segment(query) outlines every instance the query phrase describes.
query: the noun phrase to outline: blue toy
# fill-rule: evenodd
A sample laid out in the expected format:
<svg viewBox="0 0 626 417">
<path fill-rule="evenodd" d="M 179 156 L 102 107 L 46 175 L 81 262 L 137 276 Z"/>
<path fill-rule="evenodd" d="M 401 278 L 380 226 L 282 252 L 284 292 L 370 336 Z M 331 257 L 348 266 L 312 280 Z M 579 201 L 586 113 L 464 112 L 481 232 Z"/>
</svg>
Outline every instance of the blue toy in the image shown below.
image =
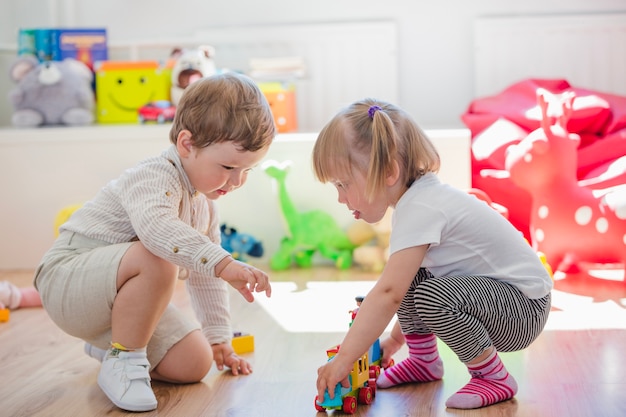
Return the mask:
<svg viewBox="0 0 626 417">
<path fill-rule="evenodd" d="M 257 257 L 263 257 L 264 250 L 261 242 L 252 236 L 248 234 L 239 233 L 235 228 L 229 227 L 225 224 L 222 224 L 220 228 L 221 232 L 221 246 L 230 253 L 235 260 L 246 261 L 246 256 Z"/>
</svg>

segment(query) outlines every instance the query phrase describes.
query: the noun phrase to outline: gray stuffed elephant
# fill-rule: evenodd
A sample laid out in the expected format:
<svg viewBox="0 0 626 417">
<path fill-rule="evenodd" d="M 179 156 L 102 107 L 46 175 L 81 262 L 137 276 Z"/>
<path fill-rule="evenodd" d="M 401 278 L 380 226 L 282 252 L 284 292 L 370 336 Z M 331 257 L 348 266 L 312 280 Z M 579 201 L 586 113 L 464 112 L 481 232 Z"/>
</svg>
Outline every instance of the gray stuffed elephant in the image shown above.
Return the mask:
<svg viewBox="0 0 626 417">
<path fill-rule="evenodd" d="M 95 97 L 92 86 L 93 74 L 87 65 L 77 60 L 69 58 L 59 61 L 48 61 L 40 63 L 35 56 L 25 55 L 17 58 L 10 69 L 10 75 L 12 80 L 17 83 L 17 87 L 9 92 L 9 98 L 14 108 L 12 123 L 17 127 L 35 127 L 49 125 L 59 125 L 78 126 L 91 124 L 94 120 Z"/>
</svg>

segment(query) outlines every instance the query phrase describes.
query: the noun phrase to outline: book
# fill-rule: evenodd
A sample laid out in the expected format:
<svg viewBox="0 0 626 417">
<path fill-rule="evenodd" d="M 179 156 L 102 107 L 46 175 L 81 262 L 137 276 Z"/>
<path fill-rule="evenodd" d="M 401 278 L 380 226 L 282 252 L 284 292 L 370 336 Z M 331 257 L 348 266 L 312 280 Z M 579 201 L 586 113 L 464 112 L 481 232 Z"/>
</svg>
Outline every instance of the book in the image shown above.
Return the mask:
<svg viewBox="0 0 626 417">
<path fill-rule="evenodd" d="M 108 60 L 107 32 L 105 28 L 21 28 L 18 32 L 18 55 L 33 54 L 42 62 L 48 60 L 62 61 L 67 58 L 74 58 L 84 63 L 93 70 L 96 62 Z"/>
<path fill-rule="evenodd" d="M 28 54 L 37 56 L 36 39 L 36 29 L 18 29 L 18 56 Z"/>
<path fill-rule="evenodd" d="M 59 61 L 68 58 L 74 58 L 84 63 L 93 70 L 95 62 L 108 60 L 107 31 L 103 28 L 70 28 L 66 29 L 56 28 L 50 30 L 50 39 L 51 59 Z"/>
</svg>

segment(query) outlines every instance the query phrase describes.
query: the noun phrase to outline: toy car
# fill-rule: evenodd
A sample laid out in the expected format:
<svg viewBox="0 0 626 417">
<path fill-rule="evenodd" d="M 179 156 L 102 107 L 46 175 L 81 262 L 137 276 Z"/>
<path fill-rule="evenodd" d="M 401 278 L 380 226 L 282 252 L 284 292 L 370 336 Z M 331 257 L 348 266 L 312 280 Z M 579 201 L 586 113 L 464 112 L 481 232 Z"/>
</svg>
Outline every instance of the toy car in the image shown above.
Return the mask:
<svg viewBox="0 0 626 417">
<path fill-rule="evenodd" d="M 138 109 L 138 117 L 140 123 L 144 123 L 147 121 L 155 121 L 158 123 L 162 123 L 173 120 L 176 112 L 176 109 L 170 101 L 166 100 L 159 100 L 157 101 L 150 102 Z"/>
</svg>

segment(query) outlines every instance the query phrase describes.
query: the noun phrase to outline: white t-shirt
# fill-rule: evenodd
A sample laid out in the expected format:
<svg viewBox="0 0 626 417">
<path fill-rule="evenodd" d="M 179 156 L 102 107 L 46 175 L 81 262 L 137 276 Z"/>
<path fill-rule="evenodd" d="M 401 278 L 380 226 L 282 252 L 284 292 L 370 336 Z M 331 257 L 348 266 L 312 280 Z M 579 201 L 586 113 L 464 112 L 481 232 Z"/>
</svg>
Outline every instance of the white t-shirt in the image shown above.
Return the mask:
<svg viewBox="0 0 626 417">
<path fill-rule="evenodd" d="M 442 183 L 434 173 L 428 173 L 416 181 L 398 201 L 393 215 L 390 242 L 390 254 L 406 248 L 425 244 L 430 245 L 422 265 L 436 277 L 443 276 L 476 275 L 485 276 L 510 283 L 519 289 L 530 298 L 540 298 L 548 294 L 553 286 L 553 281 L 536 253 L 518 230 L 498 212 L 471 194 Z"/>
</svg>

